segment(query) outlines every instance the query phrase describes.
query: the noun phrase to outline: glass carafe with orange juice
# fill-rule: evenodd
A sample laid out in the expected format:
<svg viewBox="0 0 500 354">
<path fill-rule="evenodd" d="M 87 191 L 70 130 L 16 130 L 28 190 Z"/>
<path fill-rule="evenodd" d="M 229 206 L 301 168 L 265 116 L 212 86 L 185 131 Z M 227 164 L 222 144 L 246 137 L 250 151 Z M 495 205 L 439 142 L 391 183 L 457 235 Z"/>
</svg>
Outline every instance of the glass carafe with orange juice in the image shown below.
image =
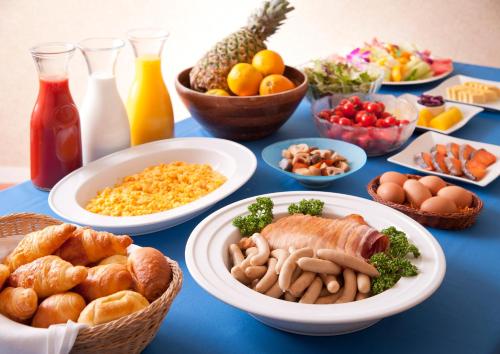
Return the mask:
<svg viewBox="0 0 500 354">
<path fill-rule="evenodd" d="M 152 141 L 173 137 L 174 131 L 174 120 L 172 106 L 169 94 L 162 78 L 161 63 L 161 55 L 164 44 L 168 36 L 168 32 L 161 29 L 151 29 L 136 29 L 128 32 L 128 38 L 134 49 L 136 65 L 135 79 L 130 90 L 126 106 L 130 125 L 132 145 L 137 145 Z"/>
</svg>

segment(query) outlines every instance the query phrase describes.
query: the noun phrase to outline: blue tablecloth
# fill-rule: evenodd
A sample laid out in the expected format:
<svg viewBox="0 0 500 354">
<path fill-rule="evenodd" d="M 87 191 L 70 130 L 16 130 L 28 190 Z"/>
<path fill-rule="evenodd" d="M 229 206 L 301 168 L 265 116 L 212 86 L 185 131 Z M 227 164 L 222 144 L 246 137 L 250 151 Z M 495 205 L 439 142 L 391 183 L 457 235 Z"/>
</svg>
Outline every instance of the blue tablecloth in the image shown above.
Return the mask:
<svg viewBox="0 0 500 354">
<path fill-rule="evenodd" d="M 468 185 L 463 185 L 479 195 L 486 206 L 474 226 L 464 231 L 448 231 L 429 229 L 443 247 L 447 260 L 447 272 L 443 283 L 434 295 L 423 303 L 403 313 L 385 319 L 373 326 L 360 332 L 334 337 L 310 337 L 286 333 L 263 325 L 245 313 L 223 303 L 209 295 L 194 282 L 186 268 L 184 258 L 185 243 L 194 227 L 210 213 L 232 202 L 263 193 L 305 189 L 301 185 L 279 174 L 264 163 L 260 157 L 261 150 L 270 143 L 289 138 L 318 136 L 311 118 L 310 105 L 304 101 L 291 118 L 277 133 L 265 139 L 244 144 L 254 152 L 258 159 L 257 171 L 247 184 L 202 215 L 179 226 L 153 234 L 135 237 L 135 244 L 155 247 L 179 262 L 184 272 L 184 285 L 156 337 L 146 349 L 144 353 L 304 353 L 308 352 L 347 353 L 500 353 L 500 227 L 500 178 L 484 188 Z M 33 189 L 30 181 L 0 192 L 0 214 L 29 211 L 53 215 L 47 204 L 47 193 Z M 351 176 L 339 180 L 326 190 L 369 198 L 365 186 L 372 177 L 390 169 L 408 173 L 413 171 L 387 162 L 385 157 L 369 158 L 365 167 Z M 494 144 L 500 144 L 500 112 L 483 112 L 454 134 L 455 136 Z M 456 64 L 456 73 L 500 81 L 500 69 L 460 64 Z M 192 118 L 176 124 L 176 136 L 210 136 Z M 407 92 L 419 94 L 437 84 L 384 88 L 381 92 L 397 94 Z"/>
</svg>

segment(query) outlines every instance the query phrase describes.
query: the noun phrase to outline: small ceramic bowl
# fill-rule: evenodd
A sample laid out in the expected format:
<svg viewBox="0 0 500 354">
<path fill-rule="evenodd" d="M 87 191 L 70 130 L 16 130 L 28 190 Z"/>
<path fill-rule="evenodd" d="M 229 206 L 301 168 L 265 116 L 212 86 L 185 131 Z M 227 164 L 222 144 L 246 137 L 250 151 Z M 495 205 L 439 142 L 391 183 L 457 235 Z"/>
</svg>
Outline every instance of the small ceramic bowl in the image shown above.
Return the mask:
<svg viewBox="0 0 500 354">
<path fill-rule="evenodd" d="M 195 120 L 209 132 L 216 137 L 234 140 L 254 140 L 262 138 L 275 132 L 289 119 L 307 92 L 307 79 L 302 72 L 294 68 L 286 66 L 284 75 L 295 84 L 295 88 L 287 91 L 275 94 L 262 96 L 215 96 L 196 91 L 190 88 L 189 75 L 192 68 L 185 69 L 177 77 L 175 84 L 176 89 L 183 102 Z"/>
<path fill-rule="evenodd" d="M 263 149 L 262 154 L 263 160 L 270 166 L 280 172 L 296 180 L 303 185 L 309 188 L 317 189 L 326 187 L 336 180 L 348 176 L 363 167 L 366 162 L 367 156 L 363 149 L 353 144 L 338 140 L 322 138 L 300 138 L 281 141 L 270 145 Z M 315 146 L 321 149 L 329 149 L 338 153 L 346 158 L 350 168 L 346 173 L 328 176 L 306 176 L 286 171 L 279 167 L 279 163 L 282 158 L 282 150 L 286 149 L 293 144 L 300 144 L 304 143 L 310 146 Z"/>
</svg>

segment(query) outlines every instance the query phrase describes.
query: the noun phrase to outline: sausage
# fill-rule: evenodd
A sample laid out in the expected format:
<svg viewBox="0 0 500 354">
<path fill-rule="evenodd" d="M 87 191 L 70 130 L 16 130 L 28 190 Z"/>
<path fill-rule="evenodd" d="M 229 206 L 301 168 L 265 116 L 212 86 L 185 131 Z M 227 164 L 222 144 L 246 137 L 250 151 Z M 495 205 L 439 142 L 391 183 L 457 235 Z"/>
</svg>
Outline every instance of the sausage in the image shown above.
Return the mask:
<svg viewBox="0 0 500 354">
<path fill-rule="evenodd" d="M 331 249 L 321 249 L 317 251 L 318 257 L 334 262 L 346 268 L 350 268 L 359 272 L 370 276 L 371 277 L 378 277 L 379 273 L 376 268 L 361 258 L 349 255 L 344 252 Z"/>
<path fill-rule="evenodd" d="M 277 259 L 277 263 L 275 267 L 275 270 L 276 274 L 279 274 L 283 264 L 288 256 L 289 256 L 289 252 L 287 250 L 281 249 L 276 249 L 271 252 L 271 255 Z"/>
<path fill-rule="evenodd" d="M 244 237 L 239 240 L 238 245 L 240 249 L 245 250 L 251 247 L 255 247 L 255 242 L 254 244 L 253 240 L 248 237 Z"/>
<path fill-rule="evenodd" d="M 301 257 L 297 262 L 299 266 L 302 270 L 307 271 L 318 273 L 332 274 L 337 275 L 341 273 L 341 268 L 336 264 L 330 261 L 321 259 L 306 257 Z"/>
<path fill-rule="evenodd" d="M 258 233 L 255 233 L 251 238 L 255 243 L 257 247 L 258 251 L 258 253 L 252 256 L 251 261 L 250 259 L 250 264 L 254 266 L 263 265 L 268 261 L 270 253 L 270 249 L 269 244 L 265 237 Z"/>
<path fill-rule="evenodd" d="M 254 247 L 250 247 L 246 249 L 245 248 L 245 253 L 246 257 L 250 256 L 251 255 L 256 254 L 258 250 L 257 251 L 257 247 L 253 246 Z"/>
<path fill-rule="evenodd" d="M 267 267 L 265 266 L 250 266 L 246 268 L 244 272 L 247 277 L 248 278 L 252 280 L 256 279 L 260 279 L 266 272 L 267 271 Z"/>
<path fill-rule="evenodd" d="M 320 274 L 320 276 L 324 283 L 327 289 L 330 293 L 336 293 L 340 290 L 340 285 L 338 281 L 336 276 L 334 275 Z"/>
<path fill-rule="evenodd" d="M 247 285 L 250 283 L 250 279 L 247 278 L 244 271 L 241 267 L 241 265 L 239 265 L 237 266 L 232 267 L 231 272 L 231 274 L 235 279 L 244 284 Z"/>
<path fill-rule="evenodd" d="M 357 288 L 360 294 L 361 293 L 366 294 L 370 292 L 371 286 L 371 280 L 369 276 L 365 274 L 361 273 L 357 273 Z"/>
<path fill-rule="evenodd" d="M 323 284 L 322 280 L 318 277 L 316 276 L 315 278 L 304 294 L 299 301 L 299 303 L 308 304 L 314 304 L 315 302 L 318 298 L 322 288 Z"/>
<path fill-rule="evenodd" d="M 355 301 L 359 301 L 367 298 L 370 296 L 369 293 L 363 293 L 359 292 L 356 294 Z"/>
<path fill-rule="evenodd" d="M 280 298 L 283 293 L 283 292 L 280 287 L 278 281 L 276 281 L 272 286 L 270 289 L 265 292 L 265 295 L 270 296 L 274 298 Z"/>
<path fill-rule="evenodd" d="M 290 287 L 292 275 L 297 266 L 296 264 L 297 260 L 303 257 L 311 257 L 315 254 L 312 248 L 302 248 L 293 252 L 286 260 L 283 265 L 280 273 L 278 279 L 279 284 L 281 289 L 285 292 Z"/>
<path fill-rule="evenodd" d="M 310 272 L 304 272 L 293 282 L 288 290 L 293 297 L 300 297 L 306 288 L 308 288 L 314 280 L 316 276 L 316 273 Z"/>
<path fill-rule="evenodd" d="M 253 247 L 248 249 L 244 252 L 247 254 L 247 258 L 246 258 L 240 263 L 239 267 L 243 270 L 245 270 L 249 265 L 250 267 L 250 261 L 253 255 L 255 255 L 258 251 L 256 247 Z"/>
<path fill-rule="evenodd" d="M 239 265 L 244 259 L 245 258 L 240 248 L 237 244 L 231 244 L 229 247 L 229 251 L 232 261 L 232 265 L 235 266 Z"/>
<path fill-rule="evenodd" d="M 275 272 L 274 270 L 276 265 L 277 260 L 274 258 L 270 258 L 268 262 L 268 265 L 266 273 L 255 286 L 255 290 L 259 292 L 259 293 L 263 293 L 270 289 L 277 281 L 278 280 L 278 276 Z"/>
<path fill-rule="evenodd" d="M 350 302 L 354 300 L 357 292 L 357 288 L 356 275 L 352 269 L 347 268 L 343 270 L 344 286 L 341 296 L 336 300 L 335 304 Z"/>
<path fill-rule="evenodd" d="M 303 273 L 302 269 L 300 267 L 296 267 L 292 275 L 290 284 L 294 284 L 292 283 L 296 281 L 294 280 L 297 280 L 299 276 Z"/>
<path fill-rule="evenodd" d="M 297 298 L 292 295 L 287 291 L 286 293 L 285 291 L 284 299 L 287 301 L 296 302 L 297 300 Z"/>
<path fill-rule="evenodd" d="M 325 295 L 327 296 L 321 296 L 316 300 L 315 304 L 334 304 L 342 294 L 343 289 L 340 289 L 337 293 L 333 294 Z"/>
<path fill-rule="evenodd" d="M 319 295 L 319 297 L 330 295 L 331 295 L 331 294 L 326 287 L 322 287 L 321 291 Z"/>
</svg>

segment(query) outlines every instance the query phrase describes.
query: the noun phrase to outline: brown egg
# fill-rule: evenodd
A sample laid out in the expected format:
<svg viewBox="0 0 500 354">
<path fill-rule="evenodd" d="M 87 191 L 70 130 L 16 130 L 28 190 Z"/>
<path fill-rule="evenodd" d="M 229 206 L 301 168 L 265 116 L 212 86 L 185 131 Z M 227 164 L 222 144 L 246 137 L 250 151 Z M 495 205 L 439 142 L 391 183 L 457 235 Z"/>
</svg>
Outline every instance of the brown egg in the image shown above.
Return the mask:
<svg viewBox="0 0 500 354">
<path fill-rule="evenodd" d="M 452 213 L 457 211 L 457 207 L 454 202 L 447 198 L 439 196 L 434 196 L 424 201 L 421 205 L 420 210 L 428 212 L 438 213 L 441 214 Z"/>
<path fill-rule="evenodd" d="M 388 182 L 392 182 L 397 184 L 401 186 L 403 186 L 404 182 L 408 179 L 406 175 L 397 172 L 389 171 L 381 175 L 379 182 L 380 184 L 384 184 Z"/>
<path fill-rule="evenodd" d="M 426 200 L 432 197 L 431 193 L 428 188 L 416 180 L 412 179 L 409 179 L 402 185 L 406 195 L 406 199 L 410 202 L 413 207 L 420 208 L 421 204 Z"/>
<path fill-rule="evenodd" d="M 425 176 L 421 178 L 420 177 L 419 182 L 428 188 L 432 194 L 432 195 L 436 195 L 440 189 L 445 187 L 446 186 L 446 182 L 442 179 L 440 177 L 434 176 Z"/>
<path fill-rule="evenodd" d="M 437 196 L 445 197 L 453 201 L 459 209 L 463 208 L 468 207 L 472 204 L 472 193 L 465 189 L 461 187 L 457 186 L 448 186 L 439 190 Z"/>
<path fill-rule="evenodd" d="M 400 185 L 393 182 L 387 182 L 380 185 L 377 189 L 377 195 L 385 201 L 392 202 L 400 204 L 405 201 L 405 193 L 403 189 Z"/>
</svg>

